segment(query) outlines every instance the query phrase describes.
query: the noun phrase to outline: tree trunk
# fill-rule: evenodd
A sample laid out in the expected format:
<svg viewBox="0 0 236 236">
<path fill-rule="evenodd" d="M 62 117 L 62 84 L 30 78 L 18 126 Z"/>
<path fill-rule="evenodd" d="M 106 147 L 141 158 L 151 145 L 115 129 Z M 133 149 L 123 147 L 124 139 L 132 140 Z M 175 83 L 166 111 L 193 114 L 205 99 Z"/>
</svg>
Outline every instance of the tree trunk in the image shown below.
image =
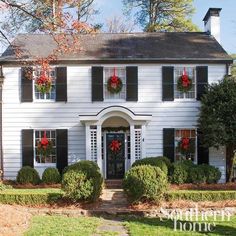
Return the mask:
<svg viewBox="0 0 236 236">
<path fill-rule="evenodd" d="M 226 178 L 227 182 L 231 182 L 233 181 L 233 177 L 234 159 L 236 147 L 233 145 L 228 145 L 226 148 Z"/>
</svg>

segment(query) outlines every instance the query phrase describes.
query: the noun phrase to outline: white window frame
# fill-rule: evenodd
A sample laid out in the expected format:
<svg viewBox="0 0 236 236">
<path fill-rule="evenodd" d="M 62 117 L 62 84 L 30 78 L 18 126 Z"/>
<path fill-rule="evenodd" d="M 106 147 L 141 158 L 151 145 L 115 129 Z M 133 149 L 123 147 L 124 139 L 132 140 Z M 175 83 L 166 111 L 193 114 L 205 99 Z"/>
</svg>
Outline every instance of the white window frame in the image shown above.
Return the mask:
<svg viewBox="0 0 236 236">
<path fill-rule="evenodd" d="M 50 98 L 47 98 L 47 94 L 45 94 L 44 93 L 43 98 L 37 98 L 36 95 L 36 90 L 35 79 L 38 75 L 37 74 L 39 70 L 40 72 L 40 68 L 36 67 L 35 69 L 34 67 L 33 75 L 33 79 L 34 77 L 33 82 L 33 101 L 36 102 L 55 102 L 56 100 L 56 68 L 54 67 L 51 68 L 50 72 L 50 76 L 52 79 L 52 86 L 54 86 L 54 89 L 55 87 L 53 94 L 54 92 L 54 98 L 51 98 L 51 93 L 52 93 L 50 90 Z M 51 72 L 55 73 L 53 74 L 55 75 L 51 75 Z"/>
<path fill-rule="evenodd" d="M 56 140 L 56 130 L 54 129 L 43 129 L 39 128 L 41 129 L 35 129 L 33 133 L 33 141 L 34 157 L 34 166 L 37 167 L 56 167 L 57 161 L 57 152 L 55 151 L 56 153 L 56 162 L 54 163 L 38 163 L 36 160 L 36 133 L 37 131 L 41 132 L 46 131 L 54 131 L 55 133 L 55 148 L 56 150 L 57 145 Z"/>
<path fill-rule="evenodd" d="M 106 66 L 105 68 L 104 66 L 103 75 L 103 86 L 104 90 L 103 93 L 104 101 L 109 102 L 121 102 L 126 101 L 127 93 L 126 86 L 127 80 L 126 75 L 126 67 L 124 66 Z M 122 90 L 124 90 L 124 98 L 111 98 L 113 97 L 107 98 L 106 94 L 107 88 L 107 84 L 106 69 L 114 69 L 115 67 L 117 71 L 116 72 L 120 69 L 123 69 L 125 71 L 124 76 L 125 74 L 124 80 L 122 80 L 123 84 L 123 86 Z"/>
<path fill-rule="evenodd" d="M 197 97 L 197 88 L 196 67 L 194 66 L 177 66 L 179 67 L 174 67 L 174 101 L 196 101 Z M 183 98 L 180 98 L 176 97 L 177 87 L 177 78 L 178 80 L 176 72 L 177 69 L 180 69 L 184 70 L 184 68 L 186 69 L 190 69 L 194 70 L 194 82 L 195 80 L 194 87 L 194 96 L 195 94 L 194 98 L 188 98 L 186 97 L 186 93 L 183 93 Z M 179 92 L 181 93 L 180 90 Z"/>
<path fill-rule="evenodd" d="M 174 135 L 174 146 L 175 144 L 174 149 L 174 162 L 177 162 L 181 160 L 176 160 L 176 155 L 177 153 L 176 154 L 177 145 L 176 147 L 177 143 L 176 132 L 179 131 L 188 130 L 195 131 L 195 157 L 193 163 L 197 164 L 198 160 L 197 159 L 197 129 L 195 128 L 176 128 L 174 132 L 175 132 Z"/>
</svg>

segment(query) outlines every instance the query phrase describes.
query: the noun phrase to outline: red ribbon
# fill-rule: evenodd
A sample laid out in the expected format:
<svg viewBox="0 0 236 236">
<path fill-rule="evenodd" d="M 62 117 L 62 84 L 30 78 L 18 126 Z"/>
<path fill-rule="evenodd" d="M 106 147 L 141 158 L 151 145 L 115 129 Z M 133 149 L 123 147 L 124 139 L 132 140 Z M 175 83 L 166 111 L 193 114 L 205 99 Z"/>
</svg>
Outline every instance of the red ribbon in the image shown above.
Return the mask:
<svg viewBox="0 0 236 236">
<path fill-rule="evenodd" d="M 116 68 L 114 68 L 114 72 L 113 77 L 112 75 L 110 82 L 111 80 L 111 86 L 113 87 L 117 87 L 119 83 L 119 79 L 117 75 L 116 77 Z"/>
<path fill-rule="evenodd" d="M 188 150 L 190 146 L 190 139 L 188 138 L 182 138 L 181 143 L 181 148 L 185 150 Z"/>
<path fill-rule="evenodd" d="M 46 136 L 46 131 L 44 131 L 44 136 L 41 140 L 41 144 L 44 149 L 46 149 L 49 143 L 49 141 Z"/>
<path fill-rule="evenodd" d="M 112 151 L 114 152 L 118 152 L 120 149 L 121 143 L 117 140 L 113 140 L 109 146 Z"/>
<path fill-rule="evenodd" d="M 184 87 L 188 87 L 190 85 L 190 81 L 188 76 L 186 72 L 186 69 L 184 68 L 183 74 L 181 78 L 182 82 L 182 86 Z"/>
</svg>

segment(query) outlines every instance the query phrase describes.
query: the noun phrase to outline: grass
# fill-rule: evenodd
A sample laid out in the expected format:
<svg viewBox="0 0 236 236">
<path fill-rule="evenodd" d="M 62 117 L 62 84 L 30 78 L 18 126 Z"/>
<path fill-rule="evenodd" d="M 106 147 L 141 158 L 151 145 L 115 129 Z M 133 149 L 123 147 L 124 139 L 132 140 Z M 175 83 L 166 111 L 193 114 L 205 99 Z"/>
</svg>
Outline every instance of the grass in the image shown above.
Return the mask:
<svg viewBox="0 0 236 236">
<path fill-rule="evenodd" d="M 171 236 L 201 236 L 206 235 L 211 236 L 236 235 L 236 216 L 233 216 L 230 221 L 223 221 L 225 222 L 217 221 L 215 222 L 216 226 L 213 232 L 203 233 L 205 232 L 199 233 L 201 232 L 189 232 L 179 231 L 179 227 L 176 232 L 175 230 L 174 232 L 174 222 L 170 220 L 165 220 L 161 221 L 160 219 L 156 218 L 132 218 L 126 219 L 125 225 L 128 230 L 130 235 L 133 236 L 143 236 L 141 235 L 150 236 L 162 236 L 166 235 Z M 213 221 L 209 221 L 210 224 Z"/>
<path fill-rule="evenodd" d="M 26 236 L 55 236 L 59 235 L 68 236 L 74 236 L 78 235 L 85 236 L 91 236 L 91 235 L 96 233 L 96 231 L 97 227 L 101 224 L 101 220 L 99 218 L 89 217 L 84 217 L 76 218 L 61 216 L 37 216 L 33 217 L 31 226 L 29 230 L 23 235 Z"/>
<path fill-rule="evenodd" d="M 78 217 L 78 218 L 62 216 L 34 216 L 31 223 L 31 226 L 24 236 L 55 236 L 59 235 L 68 236 L 90 236 L 94 235 L 109 236 L 116 236 L 120 234 L 118 232 L 104 231 L 97 230 L 99 226 L 104 225 L 104 221 L 100 218 L 90 217 Z M 204 233 L 196 232 L 187 232 L 176 230 L 178 231 L 174 231 L 174 222 L 170 220 L 161 220 L 158 218 L 144 218 L 124 217 L 124 224 L 130 236 L 162 236 L 166 235 L 171 236 L 202 236 L 206 235 L 211 236 L 236 235 L 236 216 L 233 216 L 230 221 L 225 221 L 223 222 L 219 219 L 215 221 L 216 226 L 213 232 Z M 208 223 L 213 223 L 213 220 L 209 220 Z M 187 221 L 182 221 L 183 224 Z"/>
</svg>

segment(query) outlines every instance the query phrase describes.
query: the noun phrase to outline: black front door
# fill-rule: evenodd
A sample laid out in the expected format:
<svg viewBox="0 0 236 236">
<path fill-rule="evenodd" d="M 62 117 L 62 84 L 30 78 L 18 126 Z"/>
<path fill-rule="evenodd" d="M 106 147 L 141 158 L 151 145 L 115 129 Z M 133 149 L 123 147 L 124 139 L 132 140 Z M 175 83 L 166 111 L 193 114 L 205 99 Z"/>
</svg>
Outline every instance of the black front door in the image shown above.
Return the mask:
<svg viewBox="0 0 236 236">
<path fill-rule="evenodd" d="M 125 169 L 125 138 L 124 134 L 118 133 L 110 133 L 106 135 L 106 150 L 107 156 L 107 178 L 110 179 L 120 179 L 124 177 Z"/>
</svg>

